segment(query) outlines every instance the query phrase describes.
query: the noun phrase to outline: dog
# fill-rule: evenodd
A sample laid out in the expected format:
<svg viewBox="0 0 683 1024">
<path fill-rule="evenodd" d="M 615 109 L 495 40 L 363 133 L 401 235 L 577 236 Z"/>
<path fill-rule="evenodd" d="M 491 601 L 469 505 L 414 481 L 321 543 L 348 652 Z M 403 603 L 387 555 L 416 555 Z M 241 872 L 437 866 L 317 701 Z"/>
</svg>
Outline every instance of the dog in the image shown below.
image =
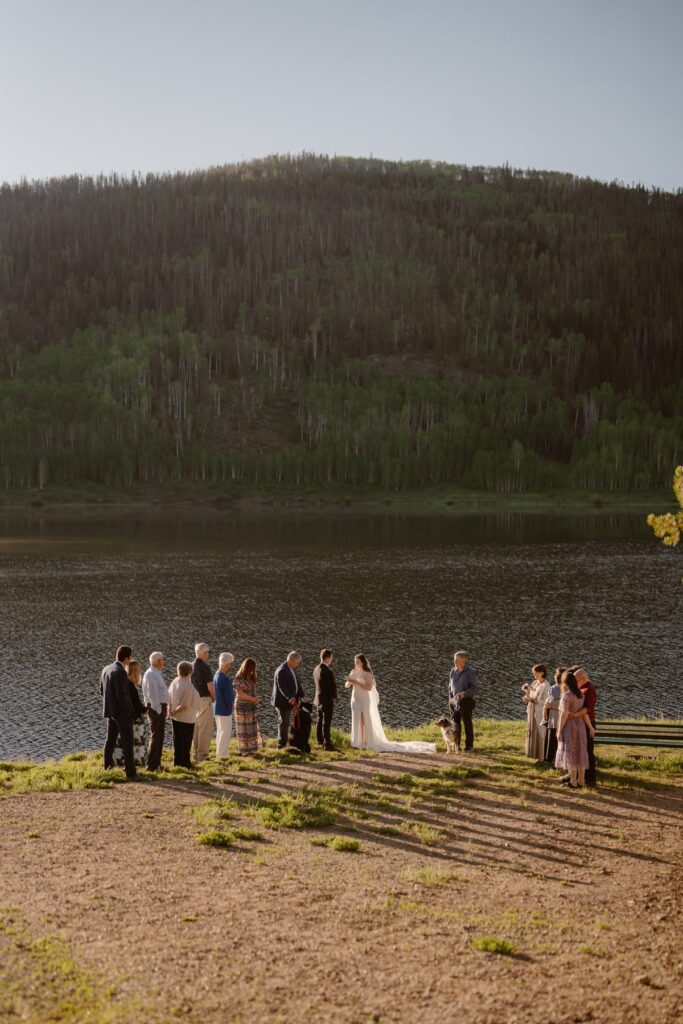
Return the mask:
<svg viewBox="0 0 683 1024">
<path fill-rule="evenodd" d="M 440 729 L 446 748 L 447 754 L 452 754 L 456 752 L 457 747 L 455 730 L 451 721 L 445 715 L 434 723 Z"/>
<path fill-rule="evenodd" d="M 299 753 L 310 753 L 311 749 L 309 740 L 310 736 L 313 704 L 308 701 L 301 701 L 296 709 L 295 707 L 292 712 L 288 741 L 288 747 Z"/>
</svg>

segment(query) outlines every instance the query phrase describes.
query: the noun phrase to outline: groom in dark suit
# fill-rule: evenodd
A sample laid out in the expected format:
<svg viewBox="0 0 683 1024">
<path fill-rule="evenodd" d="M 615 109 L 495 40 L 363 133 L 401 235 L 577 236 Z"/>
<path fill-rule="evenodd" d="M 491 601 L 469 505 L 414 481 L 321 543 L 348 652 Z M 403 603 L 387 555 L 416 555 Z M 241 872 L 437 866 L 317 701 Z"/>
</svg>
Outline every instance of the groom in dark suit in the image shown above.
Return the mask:
<svg viewBox="0 0 683 1024">
<path fill-rule="evenodd" d="M 130 683 L 126 668 L 132 657 L 132 648 L 124 645 L 118 648 L 115 662 L 104 669 L 101 676 L 100 690 L 103 700 L 103 718 L 107 719 L 107 735 L 104 747 L 104 769 L 113 768 L 113 754 L 116 742 L 119 737 L 124 758 L 125 773 L 128 779 L 135 779 L 137 775 L 134 758 L 134 740 L 133 723 L 138 713 L 131 698 Z"/>
<path fill-rule="evenodd" d="M 283 749 L 287 745 L 289 728 L 292 711 L 305 696 L 296 672 L 301 663 L 301 656 L 295 651 L 291 651 L 287 658 L 275 671 L 271 703 L 276 709 L 278 716 L 278 749 Z"/>
<path fill-rule="evenodd" d="M 325 648 L 320 653 L 320 662 L 313 673 L 315 685 L 315 694 L 314 703 L 318 710 L 317 733 L 317 743 L 326 750 L 334 750 L 331 739 L 331 727 L 334 705 L 337 695 L 336 681 L 331 666 L 333 659 L 332 651 Z"/>
</svg>

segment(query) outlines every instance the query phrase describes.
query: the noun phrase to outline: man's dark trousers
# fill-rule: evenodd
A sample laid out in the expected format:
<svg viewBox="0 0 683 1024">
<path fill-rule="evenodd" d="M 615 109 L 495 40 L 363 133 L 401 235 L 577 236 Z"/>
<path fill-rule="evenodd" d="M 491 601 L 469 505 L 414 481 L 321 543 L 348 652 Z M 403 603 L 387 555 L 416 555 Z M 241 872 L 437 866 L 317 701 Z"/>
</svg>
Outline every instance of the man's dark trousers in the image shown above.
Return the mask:
<svg viewBox="0 0 683 1024">
<path fill-rule="evenodd" d="M 334 699 L 322 700 L 318 706 L 317 735 L 317 743 L 326 747 L 332 746 L 331 735 L 331 727 L 334 708 Z"/>
<path fill-rule="evenodd" d="M 134 742 L 133 721 L 127 718 L 117 719 L 107 718 L 107 735 L 104 748 L 104 769 L 113 768 L 113 754 L 117 739 L 120 738 L 120 743 L 124 759 L 125 773 L 128 778 L 135 778 L 137 774 L 134 759 Z"/>
<path fill-rule="evenodd" d="M 473 723 L 472 718 L 475 705 L 475 698 L 467 697 L 460 700 L 452 708 L 451 715 L 454 724 L 456 743 L 459 749 L 461 741 L 461 725 L 464 725 L 465 733 L 465 749 L 470 751 L 473 747 L 474 737 Z"/>
<path fill-rule="evenodd" d="M 292 704 L 276 708 L 278 716 L 278 750 L 287 746 L 289 729 L 292 711 Z"/>
<path fill-rule="evenodd" d="M 160 767 L 165 735 L 165 728 L 167 713 L 167 704 L 161 704 L 161 712 L 157 712 L 149 706 L 147 709 L 148 716 L 150 723 L 151 734 L 148 754 L 148 761 L 147 766 L 150 771 L 156 771 Z"/>
<path fill-rule="evenodd" d="M 585 773 L 585 784 L 589 786 L 594 786 L 596 783 L 596 764 L 594 748 L 594 739 L 590 734 L 586 725 L 587 750 L 588 754 L 589 766 Z"/>
</svg>

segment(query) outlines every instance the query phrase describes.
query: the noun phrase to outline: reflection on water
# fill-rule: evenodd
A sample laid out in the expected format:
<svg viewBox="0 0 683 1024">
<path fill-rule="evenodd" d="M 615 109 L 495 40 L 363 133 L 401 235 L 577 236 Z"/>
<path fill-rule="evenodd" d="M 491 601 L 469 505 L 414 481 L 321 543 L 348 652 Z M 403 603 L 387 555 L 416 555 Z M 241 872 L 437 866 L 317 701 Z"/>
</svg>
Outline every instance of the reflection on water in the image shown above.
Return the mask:
<svg viewBox="0 0 683 1024">
<path fill-rule="evenodd" d="M 136 517 L 117 522 L 37 518 L 28 522 L 0 521 L 0 584 L 3 596 L 0 642 L 0 757 L 45 757 L 100 745 L 98 673 L 119 642 L 130 642 L 142 661 L 152 649 L 163 649 L 170 665 L 192 654 L 193 642 L 206 639 L 215 655 L 227 648 L 239 658 L 253 654 L 259 662 L 264 731 L 275 733 L 269 699 L 273 669 L 292 646 L 304 654 L 303 681 L 310 691 L 310 674 L 322 645 L 334 648 L 338 674 L 351 667 L 353 654 L 362 648 L 370 657 L 378 679 L 384 720 L 390 725 L 412 725 L 437 716 L 446 708 L 446 680 L 453 649 L 466 645 L 482 680 L 477 712 L 489 716 L 520 717 L 519 686 L 533 660 L 586 663 L 599 690 L 601 714 L 681 714 L 680 661 L 683 599 L 679 553 L 656 545 L 640 516 L 561 517 L 512 514 L 482 517 L 338 517 L 283 519 Z M 343 690 L 337 717 L 341 726 L 349 727 L 348 696 Z"/>
</svg>

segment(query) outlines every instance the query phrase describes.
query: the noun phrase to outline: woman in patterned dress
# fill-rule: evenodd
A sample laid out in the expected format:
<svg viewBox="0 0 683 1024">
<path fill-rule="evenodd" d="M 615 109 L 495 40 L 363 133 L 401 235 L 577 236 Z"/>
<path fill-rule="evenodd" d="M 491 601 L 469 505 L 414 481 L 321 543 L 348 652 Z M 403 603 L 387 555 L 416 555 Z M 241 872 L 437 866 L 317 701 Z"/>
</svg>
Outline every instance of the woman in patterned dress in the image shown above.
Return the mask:
<svg viewBox="0 0 683 1024">
<path fill-rule="evenodd" d="M 262 744 L 257 709 L 259 699 L 256 694 L 257 669 L 255 660 L 247 657 L 242 663 L 237 674 L 232 681 L 235 694 L 234 716 L 236 736 L 239 755 L 251 754 L 257 751 Z"/>
<path fill-rule="evenodd" d="M 137 660 L 131 660 L 126 669 L 129 679 L 129 683 L 132 701 L 137 713 L 133 725 L 133 737 L 134 759 L 136 767 L 146 766 L 147 758 L 148 734 L 148 722 L 140 694 L 140 690 L 142 679 L 142 672 L 140 664 Z M 113 762 L 116 767 L 124 767 L 123 753 L 120 743 L 120 738 L 117 739 L 113 755 Z"/>
<path fill-rule="evenodd" d="M 584 786 L 585 771 L 588 767 L 587 735 L 586 728 L 593 736 L 595 732 L 587 712 L 583 710 L 584 696 L 581 692 L 573 672 L 565 671 L 562 676 L 560 685 L 561 693 L 557 731 L 558 744 L 555 767 L 569 772 L 570 778 L 569 787 L 575 790 Z"/>
</svg>

